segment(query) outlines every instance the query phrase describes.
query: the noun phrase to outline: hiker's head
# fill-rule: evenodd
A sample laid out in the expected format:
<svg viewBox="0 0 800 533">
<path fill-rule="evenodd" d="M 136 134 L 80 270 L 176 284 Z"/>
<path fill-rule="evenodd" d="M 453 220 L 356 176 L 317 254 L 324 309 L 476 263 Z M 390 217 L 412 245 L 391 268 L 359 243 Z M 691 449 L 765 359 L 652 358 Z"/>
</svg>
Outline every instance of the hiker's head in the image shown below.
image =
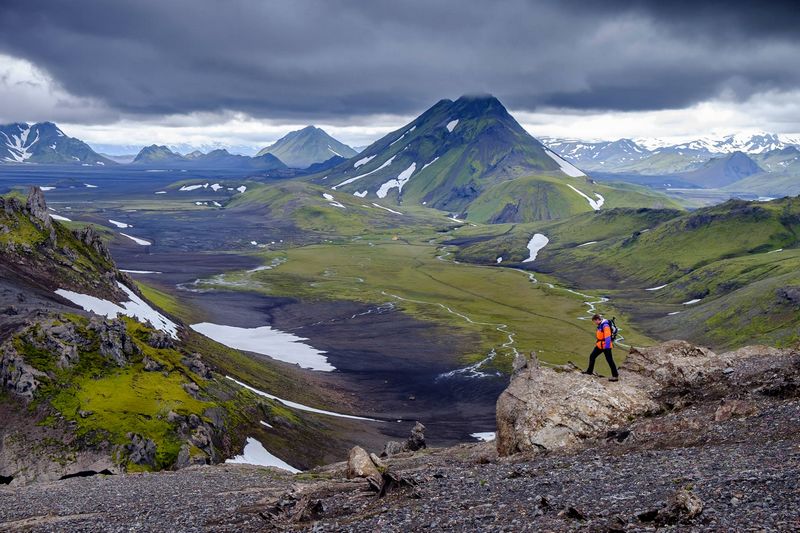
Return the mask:
<svg viewBox="0 0 800 533">
<path fill-rule="evenodd" d="M 592 321 L 596 324 L 601 324 L 599 323 L 603 320 L 602 319 L 601 315 L 597 314 L 594 314 L 592 318 Z"/>
</svg>

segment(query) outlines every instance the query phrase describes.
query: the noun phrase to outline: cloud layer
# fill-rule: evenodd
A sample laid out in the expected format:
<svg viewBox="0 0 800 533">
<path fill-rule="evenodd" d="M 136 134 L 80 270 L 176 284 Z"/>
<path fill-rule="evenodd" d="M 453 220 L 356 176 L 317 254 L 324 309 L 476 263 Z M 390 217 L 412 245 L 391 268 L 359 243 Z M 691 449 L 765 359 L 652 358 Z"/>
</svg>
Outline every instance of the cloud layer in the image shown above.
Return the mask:
<svg viewBox="0 0 800 533">
<path fill-rule="evenodd" d="M 793 5 L 722 2 L 626 2 L 616 1 L 576 2 L 505 0 L 489 3 L 454 0 L 357 1 L 337 0 L 118 1 L 86 0 L 51 2 L 33 0 L 26 2 L 4 2 L 0 8 L 0 54 L 29 61 L 50 79 L 59 94 L 19 100 L 18 112 L 50 106 L 84 113 L 83 123 L 113 122 L 121 117 L 147 117 L 240 112 L 254 118 L 313 121 L 344 125 L 378 114 L 413 115 L 440 99 L 473 92 L 492 92 L 512 109 L 533 112 L 548 108 L 634 112 L 684 108 L 709 100 L 743 102 L 757 94 L 786 93 L 800 86 L 799 11 Z M 0 76 L 0 94 L 21 95 L 24 91 Z"/>
</svg>

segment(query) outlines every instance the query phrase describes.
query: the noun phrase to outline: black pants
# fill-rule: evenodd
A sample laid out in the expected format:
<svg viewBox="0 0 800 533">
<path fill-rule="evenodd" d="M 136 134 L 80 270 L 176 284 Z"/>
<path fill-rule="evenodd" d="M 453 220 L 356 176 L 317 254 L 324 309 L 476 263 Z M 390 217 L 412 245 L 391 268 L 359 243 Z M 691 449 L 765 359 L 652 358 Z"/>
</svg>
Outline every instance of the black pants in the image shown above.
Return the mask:
<svg viewBox="0 0 800 533">
<path fill-rule="evenodd" d="M 603 349 L 595 347 L 589 357 L 589 366 L 586 372 L 592 374 L 594 370 L 595 361 L 598 356 L 602 353 L 604 353 L 607 362 L 610 368 L 613 377 L 618 377 L 618 372 L 613 358 L 611 349 Z"/>
</svg>

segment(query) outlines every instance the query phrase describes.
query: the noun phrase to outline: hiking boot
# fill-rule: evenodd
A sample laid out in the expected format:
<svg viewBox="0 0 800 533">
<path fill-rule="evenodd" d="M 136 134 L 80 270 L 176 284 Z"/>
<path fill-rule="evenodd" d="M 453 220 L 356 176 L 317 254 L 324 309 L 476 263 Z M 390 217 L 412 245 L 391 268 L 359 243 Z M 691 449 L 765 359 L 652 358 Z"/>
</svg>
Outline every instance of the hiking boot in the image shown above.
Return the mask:
<svg viewBox="0 0 800 533">
<path fill-rule="evenodd" d="M 584 372 L 580 372 L 582 373 L 580 374 L 587 375 L 593 376 L 595 374 L 592 372 L 583 371 Z"/>
<path fill-rule="evenodd" d="M 619 381 L 619 377 L 617 376 L 613 376 L 608 378 L 608 381 L 612 382 L 616 382 Z"/>
</svg>

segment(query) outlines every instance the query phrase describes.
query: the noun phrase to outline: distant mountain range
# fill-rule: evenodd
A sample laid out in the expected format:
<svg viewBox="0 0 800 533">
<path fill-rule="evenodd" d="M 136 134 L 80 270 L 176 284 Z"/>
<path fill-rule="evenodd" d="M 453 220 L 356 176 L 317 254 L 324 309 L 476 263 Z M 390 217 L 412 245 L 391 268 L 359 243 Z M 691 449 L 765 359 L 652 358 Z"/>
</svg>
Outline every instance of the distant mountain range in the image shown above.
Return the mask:
<svg viewBox="0 0 800 533">
<path fill-rule="evenodd" d="M 23 123 L 16 123 L 5 125 L 0 125 L 0 163 L 13 163 L 68 164 L 95 166 L 115 165 L 115 162 L 99 154 L 81 140 L 66 136 L 53 122 L 43 122 L 30 125 Z"/>
<path fill-rule="evenodd" d="M 253 157 L 231 154 L 223 149 L 214 150 L 206 154 L 196 151 L 186 155 L 182 155 L 174 152 L 165 146 L 151 145 L 142 149 L 130 164 L 145 166 L 157 166 L 161 168 L 193 168 L 216 169 L 240 169 L 269 170 L 286 169 L 286 165 L 273 155 L 269 154 Z"/>
<path fill-rule="evenodd" d="M 734 194 L 746 194 L 775 197 L 800 193 L 800 135 L 784 135 L 759 132 L 754 134 L 737 134 L 716 138 L 706 137 L 674 144 L 662 139 L 622 139 L 615 141 L 603 141 L 587 142 L 571 139 L 546 138 L 542 139 L 549 147 L 577 166 L 596 176 L 617 176 L 621 179 L 641 183 L 708 188 L 719 188 Z"/>
<path fill-rule="evenodd" d="M 636 173 L 653 175 L 677 173 L 696 169 L 712 159 L 736 152 L 740 152 L 752 156 L 763 156 L 771 152 L 791 147 L 800 147 L 800 136 L 791 136 L 759 132 L 752 134 L 736 134 L 718 138 L 706 137 L 678 143 L 662 139 L 622 139 L 614 141 L 594 141 L 590 142 L 572 139 L 542 137 L 543 142 L 549 147 L 584 170 L 594 171 Z"/>
<path fill-rule="evenodd" d="M 293 168 L 304 169 L 316 163 L 322 163 L 334 157 L 341 157 L 346 159 L 355 156 L 358 152 L 349 146 L 342 143 L 328 134 L 323 130 L 314 126 L 308 126 L 303 129 L 291 132 L 274 143 L 258 152 L 257 156 L 271 154 L 277 157 L 287 165 Z"/>
</svg>

